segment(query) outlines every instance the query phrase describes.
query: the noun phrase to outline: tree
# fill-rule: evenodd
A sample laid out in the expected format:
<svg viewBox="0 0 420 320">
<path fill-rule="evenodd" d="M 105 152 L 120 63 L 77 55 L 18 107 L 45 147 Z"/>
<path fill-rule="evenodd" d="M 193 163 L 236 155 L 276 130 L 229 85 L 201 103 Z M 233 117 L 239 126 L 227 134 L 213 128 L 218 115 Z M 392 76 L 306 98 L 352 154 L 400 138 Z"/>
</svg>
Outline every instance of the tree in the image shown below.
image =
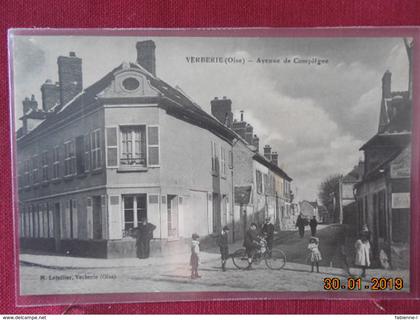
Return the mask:
<svg viewBox="0 0 420 320">
<path fill-rule="evenodd" d="M 320 201 L 327 209 L 330 222 L 339 222 L 339 203 L 340 199 L 339 190 L 339 182 L 342 177 L 342 174 L 333 174 L 325 179 L 319 186 L 319 192 L 318 196 Z"/>
</svg>

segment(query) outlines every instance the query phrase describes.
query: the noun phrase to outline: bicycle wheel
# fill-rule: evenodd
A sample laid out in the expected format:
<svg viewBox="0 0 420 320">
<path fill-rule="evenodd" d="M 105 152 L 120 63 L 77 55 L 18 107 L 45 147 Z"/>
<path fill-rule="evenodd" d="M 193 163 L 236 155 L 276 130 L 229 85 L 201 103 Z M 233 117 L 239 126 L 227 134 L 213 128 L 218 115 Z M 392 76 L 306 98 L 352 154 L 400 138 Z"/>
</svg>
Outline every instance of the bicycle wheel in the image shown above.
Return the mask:
<svg viewBox="0 0 420 320">
<path fill-rule="evenodd" d="M 265 262 L 268 268 L 274 270 L 279 270 L 283 268 L 285 266 L 286 262 L 286 256 L 284 252 L 279 249 L 272 249 L 271 254 L 267 253 L 265 256 Z"/>
<path fill-rule="evenodd" d="M 245 249 L 239 249 L 236 251 L 231 255 L 233 263 L 238 269 L 245 269 L 247 266 L 248 268 L 248 257 L 246 252 Z"/>
</svg>

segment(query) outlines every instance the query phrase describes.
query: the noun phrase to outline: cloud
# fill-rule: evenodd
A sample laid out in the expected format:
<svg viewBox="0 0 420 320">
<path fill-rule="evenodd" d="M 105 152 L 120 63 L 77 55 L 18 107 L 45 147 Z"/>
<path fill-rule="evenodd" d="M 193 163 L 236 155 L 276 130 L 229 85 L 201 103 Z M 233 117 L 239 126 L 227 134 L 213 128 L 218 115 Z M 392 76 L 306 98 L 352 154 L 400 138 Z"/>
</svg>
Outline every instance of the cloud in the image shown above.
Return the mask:
<svg viewBox="0 0 420 320">
<path fill-rule="evenodd" d="M 210 101 L 216 96 L 226 96 L 232 99 L 235 116 L 239 118 L 239 111 L 244 110 L 245 120 L 252 124 L 256 133 L 260 136 L 260 146 L 269 143 L 279 154 L 279 162 L 294 180 L 293 185 L 298 188 L 298 198 L 312 200 L 317 197 L 318 186 L 325 177 L 335 173 L 347 173 L 361 158 L 358 148 L 377 131 L 382 74 L 388 69 L 393 73 L 392 90 L 406 90 L 408 75 L 407 59 L 402 39 L 392 38 L 305 38 L 205 38 L 155 37 L 157 70 L 158 76 L 173 86 L 178 85 L 206 111 L 210 112 Z M 144 38 L 132 37 L 30 37 L 21 40 L 30 49 L 15 55 L 19 63 L 15 68 L 20 68 L 27 64 L 31 72 L 17 72 L 17 95 L 39 93 L 39 86 L 47 78 L 57 79 L 56 57 L 74 50 L 83 60 L 84 85 L 90 85 L 123 61 L 136 61 L 135 42 Z M 280 64 L 264 65 L 252 63 L 243 64 L 188 64 L 186 56 L 235 56 L 247 58 L 306 57 L 319 57 L 328 59 L 328 64 L 321 66 L 312 65 Z"/>
</svg>

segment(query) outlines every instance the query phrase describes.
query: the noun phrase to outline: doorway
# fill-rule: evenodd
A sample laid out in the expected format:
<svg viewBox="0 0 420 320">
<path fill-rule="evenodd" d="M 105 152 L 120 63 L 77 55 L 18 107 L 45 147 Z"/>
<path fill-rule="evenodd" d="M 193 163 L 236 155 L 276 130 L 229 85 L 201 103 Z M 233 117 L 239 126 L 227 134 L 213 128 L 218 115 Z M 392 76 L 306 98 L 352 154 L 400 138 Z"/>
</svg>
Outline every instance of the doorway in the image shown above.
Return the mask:
<svg viewBox="0 0 420 320">
<path fill-rule="evenodd" d="M 178 213 L 178 196 L 174 195 L 169 195 L 168 193 L 167 199 L 168 229 L 168 239 L 177 239 L 179 235 L 178 232 L 178 222 L 179 224 L 178 218 L 179 220 Z"/>
<path fill-rule="evenodd" d="M 101 196 L 94 196 L 92 197 L 93 207 L 92 213 L 93 235 L 93 239 L 102 239 L 102 211 Z"/>
</svg>

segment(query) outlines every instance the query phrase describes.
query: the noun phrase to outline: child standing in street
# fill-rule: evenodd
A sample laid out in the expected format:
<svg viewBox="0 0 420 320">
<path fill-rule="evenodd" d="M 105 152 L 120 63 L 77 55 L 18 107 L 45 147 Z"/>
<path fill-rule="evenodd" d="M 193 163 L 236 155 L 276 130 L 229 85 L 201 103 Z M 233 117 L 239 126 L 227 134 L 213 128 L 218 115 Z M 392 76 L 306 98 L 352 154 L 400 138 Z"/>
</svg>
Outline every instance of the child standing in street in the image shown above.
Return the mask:
<svg viewBox="0 0 420 320">
<path fill-rule="evenodd" d="M 314 272 L 314 267 L 316 264 L 317 272 L 318 274 L 319 272 L 319 261 L 323 260 L 322 259 L 321 254 L 319 250 L 319 239 L 316 237 L 311 237 L 309 241 L 308 248 L 310 252 L 311 270 L 311 272 Z"/>
<path fill-rule="evenodd" d="M 222 271 L 225 272 L 226 270 L 225 266 L 226 262 L 229 257 L 228 237 L 229 230 L 230 230 L 228 226 L 224 226 L 217 240 L 217 243 L 219 247 L 221 255 Z"/>
<path fill-rule="evenodd" d="M 370 265 L 370 248 L 369 235 L 367 227 L 362 230 L 361 234 L 360 239 L 357 240 L 355 244 L 356 253 L 355 258 L 355 265 L 361 268 L 362 270 L 361 276 L 363 279 L 366 275 L 366 270 Z"/>
<path fill-rule="evenodd" d="M 199 235 L 195 233 L 193 235 L 192 233 L 191 253 L 190 261 L 191 269 L 191 279 L 195 279 L 201 277 L 198 273 L 199 255 L 200 251 L 199 244 Z"/>
</svg>

